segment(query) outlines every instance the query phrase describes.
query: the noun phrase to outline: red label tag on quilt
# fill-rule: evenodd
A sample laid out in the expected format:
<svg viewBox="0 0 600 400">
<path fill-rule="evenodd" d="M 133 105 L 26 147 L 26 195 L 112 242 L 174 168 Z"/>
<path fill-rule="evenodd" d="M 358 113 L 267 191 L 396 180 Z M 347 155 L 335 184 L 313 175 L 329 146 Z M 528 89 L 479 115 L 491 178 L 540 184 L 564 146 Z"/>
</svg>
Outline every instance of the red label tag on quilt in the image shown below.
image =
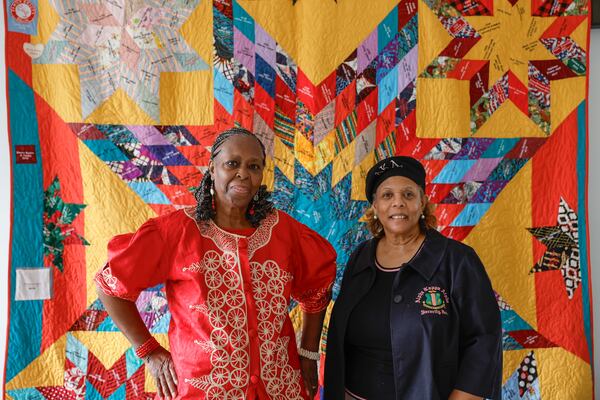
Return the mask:
<svg viewBox="0 0 600 400">
<path fill-rule="evenodd" d="M 16 159 L 16 164 L 33 164 L 37 163 L 36 150 L 34 145 L 15 145 Z"/>
</svg>

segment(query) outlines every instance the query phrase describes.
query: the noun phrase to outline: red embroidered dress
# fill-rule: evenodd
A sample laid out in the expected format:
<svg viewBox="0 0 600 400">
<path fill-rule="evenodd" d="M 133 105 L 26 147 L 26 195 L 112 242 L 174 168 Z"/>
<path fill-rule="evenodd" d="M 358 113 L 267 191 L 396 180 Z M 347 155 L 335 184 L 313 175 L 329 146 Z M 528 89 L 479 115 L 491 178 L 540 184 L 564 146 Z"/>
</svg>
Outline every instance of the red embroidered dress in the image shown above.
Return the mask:
<svg viewBox="0 0 600 400">
<path fill-rule="evenodd" d="M 298 301 L 303 310 L 316 313 L 327 307 L 330 299 L 330 289 L 335 276 L 335 252 L 331 245 L 318 234 L 281 211 L 271 213 L 249 237 L 227 232 L 211 221 L 196 223 L 193 209 L 187 209 L 149 220 L 134 233 L 116 236 L 108 245 L 108 263 L 96 276 L 96 281 L 106 294 L 134 301 L 141 291 L 164 282 L 172 316 L 169 331 L 170 350 L 177 370 L 179 399 L 215 399 L 222 400 L 247 399 L 294 400 L 307 399 L 300 370 L 294 330 L 287 311 L 290 297 Z"/>
</svg>

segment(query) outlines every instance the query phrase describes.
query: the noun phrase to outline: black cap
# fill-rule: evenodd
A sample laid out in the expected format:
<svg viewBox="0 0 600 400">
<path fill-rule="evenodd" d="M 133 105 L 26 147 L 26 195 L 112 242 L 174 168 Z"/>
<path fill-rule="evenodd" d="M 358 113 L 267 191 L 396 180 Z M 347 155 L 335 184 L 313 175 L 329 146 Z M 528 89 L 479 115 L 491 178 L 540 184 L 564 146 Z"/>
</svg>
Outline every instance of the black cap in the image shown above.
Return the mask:
<svg viewBox="0 0 600 400">
<path fill-rule="evenodd" d="M 405 156 L 393 156 L 380 161 L 369 170 L 366 179 L 366 196 L 369 202 L 372 203 L 374 194 L 380 184 L 386 179 L 392 176 L 403 176 L 412 180 L 425 191 L 425 179 L 426 173 L 422 164 L 417 160 L 411 157 Z"/>
</svg>

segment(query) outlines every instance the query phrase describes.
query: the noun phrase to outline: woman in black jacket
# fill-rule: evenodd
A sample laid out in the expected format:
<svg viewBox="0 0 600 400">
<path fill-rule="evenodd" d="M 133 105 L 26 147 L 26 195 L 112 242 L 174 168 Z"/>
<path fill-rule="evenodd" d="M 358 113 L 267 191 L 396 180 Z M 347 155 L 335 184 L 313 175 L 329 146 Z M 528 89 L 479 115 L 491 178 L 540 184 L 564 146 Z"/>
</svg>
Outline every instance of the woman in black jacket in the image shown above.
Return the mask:
<svg viewBox="0 0 600 400">
<path fill-rule="evenodd" d="M 366 196 L 372 206 L 365 215 L 374 239 L 361 243 L 351 256 L 345 270 L 341 290 L 333 309 L 328 332 L 324 390 L 324 400 L 364 399 L 373 400 L 445 400 L 500 399 L 502 366 L 501 325 L 500 313 L 489 279 L 479 258 L 472 248 L 442 235 L 435 230 L 436 222 L 432 207 L 425 194 L 425 169 L 418 161 L 410 157 L 397 156 L 380 161 L 367 173 Z"/>
</svg>

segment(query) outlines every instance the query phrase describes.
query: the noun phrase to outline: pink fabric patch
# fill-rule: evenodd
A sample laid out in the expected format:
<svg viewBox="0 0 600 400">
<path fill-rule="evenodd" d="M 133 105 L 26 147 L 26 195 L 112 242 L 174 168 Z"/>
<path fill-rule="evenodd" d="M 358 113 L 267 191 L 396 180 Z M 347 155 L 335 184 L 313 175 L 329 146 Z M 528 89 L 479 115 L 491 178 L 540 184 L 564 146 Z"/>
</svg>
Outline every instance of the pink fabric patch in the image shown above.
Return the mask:
<svg viewBox="0 0 600 400">
<path fill-rule="evenodd" d="M 461 180 L 461 182 L 476 181 L 485 181 L 490 174 L 496 167 L 500 162 L 503 158 L 484 158 L 478 160 L 469 171 L 465 174 Z"/>
</svg>

